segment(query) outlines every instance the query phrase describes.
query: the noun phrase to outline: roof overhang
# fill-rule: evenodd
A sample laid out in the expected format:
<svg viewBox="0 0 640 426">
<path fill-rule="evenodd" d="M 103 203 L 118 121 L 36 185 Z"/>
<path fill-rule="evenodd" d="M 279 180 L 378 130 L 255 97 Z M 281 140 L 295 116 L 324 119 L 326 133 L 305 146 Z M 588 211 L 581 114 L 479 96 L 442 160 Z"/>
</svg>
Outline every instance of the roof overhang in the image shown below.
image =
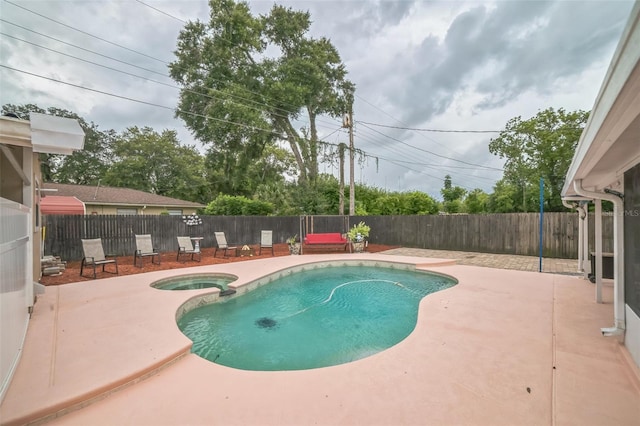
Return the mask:
<svg viewBox="0 0 640 426">
<path fill-rule="evenodd" d="M 83 149 L 85 134 L 77 120 L 49 115 L 34 113 L 30 113 L 31 141 L 34 152 L 56 154 L 71 155 L 74 151 Z"/>
<path fill-rule="evenodd" d="M 146 207 L 169 208 L 191 208 L 195 209 L 202 208 L 206 207 L 206 205 L 199 204 L 195 205 L 190 205 L 154 203 L 144 203 L 118 202 L 114 202 L 95 200 L 91 200 L 89 201 L 85 201 L 85 204 L 93 206 L 102 206 L 125 207 L 139 207 L 141 208 Z"/>
<path fill-rule="evenodd" d="M 75 197 L 69 196 L 53 196 L 49 195 L 41 199 L 40 204 L 40 210 L 43 215 L 50 215 L 54 214 L 61 215 L 85 215 L 86 211 L 84 203 Z"/>
<path fill-rule="evenodd" d="M 628 21 L 580 140 L 565 179 L 565 184 L 562 191 L 563 198 L 571 198 L 577 196 L 573 184 L 574 180 L 582 180 L 582 188 L 593 191 L 599 191 L 607 187 L 618 187 L 624 172 L 640 161 L 640 2 L 636 2 L 632 10 Z"/>
</svg>

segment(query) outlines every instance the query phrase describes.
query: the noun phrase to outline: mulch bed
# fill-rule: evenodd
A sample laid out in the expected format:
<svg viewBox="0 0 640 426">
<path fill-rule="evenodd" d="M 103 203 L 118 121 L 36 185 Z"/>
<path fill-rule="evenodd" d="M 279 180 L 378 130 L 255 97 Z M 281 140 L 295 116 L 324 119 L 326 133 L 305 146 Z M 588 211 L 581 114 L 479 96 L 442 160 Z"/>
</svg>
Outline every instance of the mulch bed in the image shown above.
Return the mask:
<svg viewBox="0 0 640 426">
<path fill-rule="evenodd" d="M 272 257 L 271 251 L 267 249 L 262 249 L 262 254 L 258 255 L 259 246 L 254 245 L 254 256 L 231 256 L 224 258 L 222 252 L 218 251 L 215 258 L 213 256 L 214 248 L 202 248 L 201 262 L 190 261 L 188 256 L 182 256 L 180 261 L 175 260 L 177 252 L 167 252 L 161 254 L 161 265 L 152 264 L 150 258 L 145 258 L 143 268 L 133 266 L 133 254 L 129 256 L 121 256 L 117 258 L 119 276 L 129 275 L 162 270 L 245 261 Z M 46 286 L 58 285 L 84 281 L 90 281 L 94 278 L 80 276 L 80 261 L 68 261 L 65 270 L 62 274 L 55 276 L 43 276 L 39 282 Z M 275 244 L 274 249 L 274 256 L 289 256 L 288 244 Z M 379 252 L 399 247 L 393 246 L 374 244 L 368 244 L 367 252 Z M 305 254 L 345 253 L 341 250 L 329 250 L 309 249 L 305 248 Z M 101 266 L 97 271 L 97 278 L 110 278 L 116 275 L 101 272 Z M 90 271 L 85 268 L 84 275 L 91 275 Z M 107 270 L 113 270 L 113 265 L 107 265 Z"/>
</svg>

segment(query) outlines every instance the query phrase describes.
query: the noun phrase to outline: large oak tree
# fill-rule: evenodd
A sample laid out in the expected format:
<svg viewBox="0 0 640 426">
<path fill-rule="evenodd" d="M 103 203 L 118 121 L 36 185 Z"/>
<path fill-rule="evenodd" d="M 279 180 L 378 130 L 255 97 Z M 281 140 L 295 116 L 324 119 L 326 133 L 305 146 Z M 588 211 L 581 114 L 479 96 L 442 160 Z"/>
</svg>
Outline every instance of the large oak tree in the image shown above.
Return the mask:
<svg viewBox="0 0 640 426">
<path fill-rule="evenodd" d="M 247 3 L 230 0 L 210 0 L 210 16 L 208 22 L 188 22 L 179 35 L 175 61 L 170 64 L 170 75 L 182 86 L 177 114 L 200 141 L 211 146 L 211 151 L 215 153 L 220 174 L 229 180 L 225 190 L 232 193 L 247 167 L 261 157 L 265 146 L 280 141 L 289 146 L 297 164 L 299 182 L 314 182 L 318 175 L 319 140 L 316 119 L 323 115 L 339 117 L 346 111 L 354 92 L 354 85 L 346 79 L 346 70 L 336 49 L 328 39 L 309 37 L 310 14 L 275 5 L 267 15 L 253 16 Z M 296 123 L 306 122 L 302 128 L 296 128 Z"/>
</svg>

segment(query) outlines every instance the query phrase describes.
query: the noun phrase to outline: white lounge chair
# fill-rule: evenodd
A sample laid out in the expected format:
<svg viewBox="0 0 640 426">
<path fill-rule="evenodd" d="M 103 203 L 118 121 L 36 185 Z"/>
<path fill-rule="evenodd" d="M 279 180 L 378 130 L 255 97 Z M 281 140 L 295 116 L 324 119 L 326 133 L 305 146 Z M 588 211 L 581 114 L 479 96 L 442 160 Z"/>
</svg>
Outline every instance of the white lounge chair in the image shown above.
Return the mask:
<svg viewBox="0 0 640 426">
<path fill-rule="evenodd" d="M 190 237 L 184 236 L 178 236 L 177 238 L 179 247 L 177 255 L 177 260 L 179 260 L 181 255 L 187 255 L 191 254 L 191 260 L 197 260 L 193 258 L 197 253 L 198 257 L 197 261 L 200 262 L 201 260 L 201 254 L 200 250 L 194 249 L 192 242 Z"/>
<path fill-rule="evenodd" d="M 134 266 L 138 266 L 136 261 L 139 259 L 141 260 L 140 267 L 142 267 L 144 263 L 144 257 L 149 257 L 150 255 L 154 264 L 156 257 L 158 261 L 157 264 L 161 264 L 161 256 L 159 252 L 155 247 L 154 249 L 151 236 L 152 235 L 146 234 L 144 235 L 135 235 L 136 243 L 136 250 L 134 253 Z"/>
<path fill-rule="evenodd" d="M 214 252 L 214 257 L 216 256 L 218 249 L 223 250 L 224 250 L 223 257 L 228 257 L 228 251 L 231 250 L 236 251 L 238 247 L 234 246 L 230 246 L 227 242 L 226 237 L 224 232 L 216 232 L 214 233 L 217 245 Z"/>
<path fill-rule="evenodd" d="M 108 256 L 114 258 L 109 259 L 105 256 L 101 240 L 100 238 L 96 239 L 82 239 L 83 253 L 84 256 L 81 263 L 80 276 L 84 276 L 83 271 L 85 266 L 91 266 L 93 270 L 93 278 L 96 279 L 96 265 L 102 265 L 102 272 L 106 272 L 114 274 L 118 274 L 118 267 L 116 258 L 113 256 Z M 108 264 L 115 264 L 115 272 L 105 271 L 105 266 Z"/>
<path fill-rule="evenodd" d="M 260 256 L 262 248 L 270 248 L 272 252 L 272 257 L 274 254 L 273 241 L 272 234 L 272 230 L 262 230 L 261 233 L 261 238 L 260 242 L 259 254 Z"/>
</svg>

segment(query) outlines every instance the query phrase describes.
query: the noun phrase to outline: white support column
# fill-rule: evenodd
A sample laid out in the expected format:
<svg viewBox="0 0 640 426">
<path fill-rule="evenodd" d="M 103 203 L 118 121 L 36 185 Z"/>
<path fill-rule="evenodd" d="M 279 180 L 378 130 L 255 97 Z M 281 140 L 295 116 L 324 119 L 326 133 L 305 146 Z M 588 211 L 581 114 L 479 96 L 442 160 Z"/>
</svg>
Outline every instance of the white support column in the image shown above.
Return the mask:
<svg viewBox="0 0 640 426">
<path fill-rule="evenodd" d="M 589 202 L 588 201 L 584 203 L 583 208 L 585 212 L 585 217 L 583 223 L 584 228 L 583 233 L 583 275 L 585 279 L 588 279 L 588 275 L 592 272 L 591 271 L 589 256 L 589 221 L 588 206 Z"/>
<path fill-rule="evenodd" d="M 622 201 L 614 202 L 614 257 L 613 261 L 614 265 L 614 303 L 615 327 L 619 330 L 625 330 L 625 310 L 624 287 L 624 263 L 623 259 L 624 253 L 624 229 L 623 225 L 624 217 L 624 213 Z"/>
<path fill-rule="evenodd" d="M 595 208 L 595 260 L 595 268 L 596 270 L 591 273 L 595 273 L 596 295 L 596 303 L 602 303 L 602 287 L 603 271 L 602 248 L 602 203 L 600 199 L 594 200 Z"/>
<path fill-rule="evenodd" d="M 578 269 L 577 267 L 578 272 L 583 273 L 584 271 L 584 263 L 583 265 L 584 257 L 584 247 L 583 243 L 584 237 L 584 211 L 582 207 L 578 205 L 577 211 L 579 216 L 578 229 Z"/>
</svg>

